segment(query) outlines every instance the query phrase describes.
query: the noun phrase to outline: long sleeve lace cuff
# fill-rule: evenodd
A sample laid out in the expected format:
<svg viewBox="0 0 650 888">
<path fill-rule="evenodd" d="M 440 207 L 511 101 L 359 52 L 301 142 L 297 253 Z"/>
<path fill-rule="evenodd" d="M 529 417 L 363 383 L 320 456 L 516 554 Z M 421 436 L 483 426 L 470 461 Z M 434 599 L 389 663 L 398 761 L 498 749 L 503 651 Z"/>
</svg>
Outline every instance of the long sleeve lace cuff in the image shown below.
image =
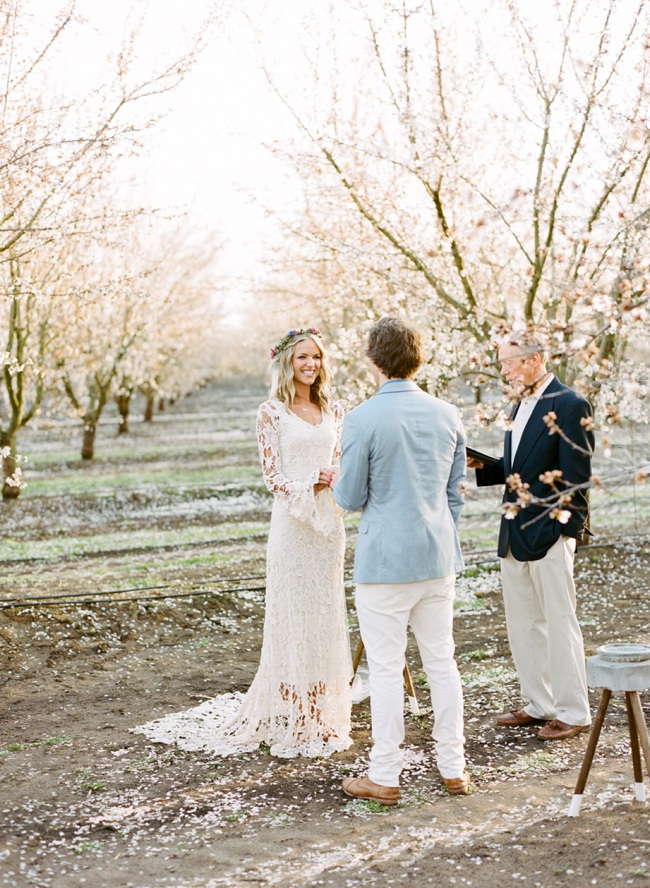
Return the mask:
<svg viewBox="0 0 650 888">
<path fill-rule="evenodd" d="M 328 535 L 333 531 L 342 512 L 336 504 L 331 490 L 323 490 L 315 495 L 314 486 L 318 481 L 320 471 L 316 469 L 310 475 L 307 481 L 290 481 L 284 478 L 282 483 L 277 483 L 279 479 L 265 476 L 266 484 L 271 493 L 283 500 L 290 515 L 297 520 L 310 526 L 317 532 Z"/>
</svg>

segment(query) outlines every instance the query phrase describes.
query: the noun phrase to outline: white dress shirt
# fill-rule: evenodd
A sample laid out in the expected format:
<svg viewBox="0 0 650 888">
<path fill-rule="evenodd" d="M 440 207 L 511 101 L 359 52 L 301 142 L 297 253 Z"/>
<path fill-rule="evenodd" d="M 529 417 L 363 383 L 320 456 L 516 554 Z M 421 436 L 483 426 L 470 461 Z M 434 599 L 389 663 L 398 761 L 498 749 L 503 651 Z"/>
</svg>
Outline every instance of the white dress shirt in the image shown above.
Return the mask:
<svg viewBox="0 0 650 888">
<path fill-rule="evenodd" d="M 536 405 L 546 389 L 555 377 L 552 372 L 533 393 L 521 400 L 511 427 L 511 461 L 513 462 L 526 425 Z"/>
</svg>

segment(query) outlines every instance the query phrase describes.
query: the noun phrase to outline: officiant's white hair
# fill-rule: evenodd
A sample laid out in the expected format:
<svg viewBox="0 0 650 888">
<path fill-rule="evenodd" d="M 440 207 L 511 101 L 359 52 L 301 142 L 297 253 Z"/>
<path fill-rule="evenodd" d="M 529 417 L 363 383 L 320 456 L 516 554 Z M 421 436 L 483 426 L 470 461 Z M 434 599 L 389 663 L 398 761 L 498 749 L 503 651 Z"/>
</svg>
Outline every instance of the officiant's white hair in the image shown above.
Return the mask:
<svg viewBox="0 0 650 888">
<path fill-rule="evenodd" d="M 519 348 L 522 355 L 527 357 L 539 353 L 542 364 L 546 364 L 549 357 L 549 343 L 548 336 L 545 330 L 538 328 L 529 327 L 525 329 L 512 330 L 506 338 L 509 343 Z"/>
<path fill-rule="evenodd" d="M 525 358 L 539 353 L 542 364 L 546 365 L 549 359 L 551 351 L 551 344 L 549 332 L 543 324 L 516 324 L 511 327 L 502 326 L 492 331 L 491 338 L 495 351 L 506 345 L 514 346 L 518 348 L 521 356 Z"/>
<path fill-rule="evenodd" d="M 278 399 L 291 406 L 295 400 L 294 372 L 292 361 L 295 350 L 300 342 L 310 339 L 318 346 L 321 356 L 321 364 L 319 376 L 310 387 L 310 400 L 328 412 L 331 399 L 331 373 L 325 347 L 320 337 L 312 336 L 307 333 L 296 336 L 273 360 L 271 366 L 271 376 L 270 397 Z"/>
</svg>

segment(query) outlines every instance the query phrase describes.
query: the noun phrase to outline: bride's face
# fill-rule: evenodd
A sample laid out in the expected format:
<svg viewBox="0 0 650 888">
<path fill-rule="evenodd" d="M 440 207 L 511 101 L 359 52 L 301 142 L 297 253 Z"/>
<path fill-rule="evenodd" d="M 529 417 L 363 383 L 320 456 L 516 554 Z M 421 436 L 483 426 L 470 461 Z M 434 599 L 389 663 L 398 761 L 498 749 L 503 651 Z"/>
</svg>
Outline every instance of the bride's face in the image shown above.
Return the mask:
<svg viewBox="0 0 650 888">
<path fill-rule="evenodd" d="M 306 339 L 299 342 L 294 351 L 292 359 L 292 364 L 294 372 L 294 382 L 310 385 L 317 379 L 320 373 L 321 365 L 321 351 L 317 344 L 311 339 Z"/>
</svg>

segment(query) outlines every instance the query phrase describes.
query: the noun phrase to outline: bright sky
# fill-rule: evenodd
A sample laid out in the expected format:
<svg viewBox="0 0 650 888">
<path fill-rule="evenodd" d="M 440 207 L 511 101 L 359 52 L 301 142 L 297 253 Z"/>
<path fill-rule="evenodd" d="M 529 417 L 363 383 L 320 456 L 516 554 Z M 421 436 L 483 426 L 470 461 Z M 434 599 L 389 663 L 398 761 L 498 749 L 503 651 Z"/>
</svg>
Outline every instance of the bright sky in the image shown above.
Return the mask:
<svg viewBox="0 0 650 888">
<path fill-rule="evenodd" d="M 285 209 L 300 197 L 300 185 L 293 170 L 273 155 L 269 146 L 293 132 L 294 124 L 288 112 L 269 89 L 261 63 L 267 63 L 276 82 L 297 94 L 307 63 L 303 50 L 311 29 L 338 27 L 344 35 L 347 24 L 340 12 L 333 16 L 327 2 L 320 0 L 284 0 L 274 3 L 263 0 L 216 0 L 218 21 L 194 71 L 171 97 L 171 109 L 152 142 L 147 175 L 150 198 L 161 203 L 188 207 L 190 221 L 199 226 L 208 225 L 224 243 L 222 259 L 225 272 L 236 279 L 234 301 L 248 292 L 248 277 L 262 277 L 263 247 L 280 236 L 277 226 L 264 208 Z M 169 35 L 176 34 L 180 17 L 187 31 L 213 6 L 210 0 L 194 0 L 184 6 L 175 0 L 155 0 L 157 34 L 149 46 L 169 47 Z M 82 0 L 88 8 L 101 9 L 105 0 Z M 128 7 L 131 0 L 120 0 Z"/>
<path fill-rule="evenodd" d="M 258 51 L 252 40 L 252 29 L 242 13 L 242 5 L 237 3 L 237 8 L 226 14 L 223 26 L 217 26 L 196 67 L 171 97 L 171 109 L 152 140 L 147 176 L 149 193 L 155 202 L 189 207 L 191 221 L 208 226 L 226 241 L 226 263 L 235 273 L 257 249 L 265 228 L 264 213 L 250 195 L 255 196 L 262 204 L 283 202 L 282 189 L 289 187 L 282 170 L 264 145 L 277 139 L 281 132 L 279 108 L 270 100 L 259 62 Z M 173 30 L 180 4 L 163 0 L 163 6 L 172 8 L 167 22 Z M 192 0 L 198 6 L 209 7 L 207 0 Z"/>
</svg>

